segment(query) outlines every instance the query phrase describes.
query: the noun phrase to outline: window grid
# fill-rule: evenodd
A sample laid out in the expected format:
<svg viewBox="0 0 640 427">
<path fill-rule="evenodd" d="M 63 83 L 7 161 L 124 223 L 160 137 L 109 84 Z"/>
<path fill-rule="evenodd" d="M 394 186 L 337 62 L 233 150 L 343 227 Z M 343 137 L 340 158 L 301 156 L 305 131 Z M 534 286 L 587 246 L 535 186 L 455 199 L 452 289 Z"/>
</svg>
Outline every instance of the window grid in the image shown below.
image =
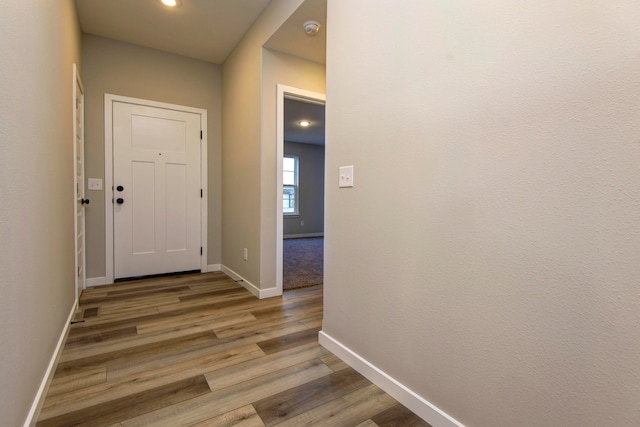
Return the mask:
<svg viewBox="0 0 640 427">
<path fill-rule="evenodd" d="M 298 215 L 298 198 L 299 200 L 298 177 L 299 161 L 297 156 L 285 155 L 283 158 L 283 215 Z"/>
</svg>

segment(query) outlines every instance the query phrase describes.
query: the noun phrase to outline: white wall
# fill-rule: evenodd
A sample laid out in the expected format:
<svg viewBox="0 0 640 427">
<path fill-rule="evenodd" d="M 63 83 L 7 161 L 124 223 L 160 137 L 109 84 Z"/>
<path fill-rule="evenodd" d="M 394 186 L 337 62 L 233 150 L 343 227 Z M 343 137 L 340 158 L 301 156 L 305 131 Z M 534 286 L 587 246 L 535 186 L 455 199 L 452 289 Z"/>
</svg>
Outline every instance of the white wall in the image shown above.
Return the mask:
<svg viewBox="0 0 640 427">
<path fill-rule="evenodd" d="M 200 108 L 207 110 L 208 198 L 208 264 L 220 264 L 221 258 L 221 67 L 215 64 L 88 34 L 83 34 L 83 47 L 84 81 L 86 89 L 86 162 L 85 177 L 104 179 L 104 94 L 106 93 Z M 105 212 L 103 191 L 88 191 L 87 195 L 92 201 L 86 210 L 87 232 L 87 278 L 105 277 Z"/>
<path fill-rule="evenodd" d="M 488 2 L 406 0 L 392 6 L 381 0 L 329 0 L 328 6 L 325 273 L 324 332 L 459 421 L 470 426 L 640 426 L 640 293 L 637 286 L 640 275 L 640 112 L 638 2 L 631 0 L 553 1 L 495 0 Z M 337 189 L 338 166 L 355 165 L 355 188 Z"/>
<path fill-rule="evenodd" d="M 47 1 L 5 0 L 0 18 L 0 131 L 0 181 L 2 185 L 2 203 L 0 207 L 0 275 L 1 286 L 0 307 L 0 343 L 0 412 L 3 425 L 18 426 L 24 423 L 74 303 L 74 245 L 73 136 L 72 63 L 80 63 L 80 33 L 73 0 Z"/>
</svg>

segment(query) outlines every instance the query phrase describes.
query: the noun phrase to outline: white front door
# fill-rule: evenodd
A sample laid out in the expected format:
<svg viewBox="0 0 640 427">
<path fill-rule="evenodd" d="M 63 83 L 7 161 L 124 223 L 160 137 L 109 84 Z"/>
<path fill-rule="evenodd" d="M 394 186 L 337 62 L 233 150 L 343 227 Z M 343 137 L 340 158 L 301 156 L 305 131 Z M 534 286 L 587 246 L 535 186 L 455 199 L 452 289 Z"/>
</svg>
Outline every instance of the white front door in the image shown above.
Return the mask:
<svg viewBox="0 0 640 427">
<path fill-rule="evenodd" d="M 115 279 L 201 269 L 201 199 L 200 166 L 201 144 L 201 116 L 195 113 L 122 102 L 113 102 L 113 200 L 114 242 L 114 275 Z"/>
</svg>

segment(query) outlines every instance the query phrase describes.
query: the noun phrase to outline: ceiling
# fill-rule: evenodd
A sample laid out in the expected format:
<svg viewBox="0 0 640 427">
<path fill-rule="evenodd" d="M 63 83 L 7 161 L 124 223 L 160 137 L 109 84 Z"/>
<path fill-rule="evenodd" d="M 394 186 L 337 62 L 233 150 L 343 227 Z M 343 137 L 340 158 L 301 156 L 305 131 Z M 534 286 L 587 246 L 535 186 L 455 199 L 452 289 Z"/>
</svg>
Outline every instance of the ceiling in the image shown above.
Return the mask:
<svg viewBox="0 0 640 427">
<path fill-rule="evenodd" d="M 324 145 L 325 139 L 325 106 L 323 105 L 291 99 L 285 99 L 284 108 L 284 140 L 287 141 L 305 143 L 317 145 Z M 302 120 L 308 120 L 311 124 L 307 127 L 302 127 L 298 124 Z"/>
<path fill-rule="evenodd" d="M 261 13 L 269 4 L 270 0 L 179 0 L 180 4 L 177 8 L 168 8 L 158 0 L 75 0 L 81 28 L 83 32 L 218 64 L 222 64 Z M 282 52 L 325 65 L 326 47 L 326 0 L 305 0 L 300 6 L 264 44 L 265 48 Z M 285 107 L 285 139 L 292 141 L 318 144 L 324 141 L 324 107 L 300 102 L 289 102 Z M 303 30 L 303 22 L 313 20 L 320 22 L 321 30 L 315 37 L 308 37 Z M 303 118 L 311 120 L 314 125 L 301 129 L 296 123 Z"/>
<path fill-rule="evenodd" d="M 158 0 L 75 0 L 81 28 L 83 32 L 219 64 L 223 62 L 271 0 L 181 0 L 178 7 L 168 8 Z M 305 0 L 302 4 L 265 44 L 265 47 L 324 64 L 325 58 L 326 0 Z M 308 20 L 315 20 L 321 23 L 321 31 L 316 37 L 307 37 L 301 25 Z"/>
<path fill-rule="evenodd" d="M 300 6 L 283 24 L 271 37 L 264 45 L 264 47 L 286 53 L 321 64 L 325 64 L 326 50 L 326 0 L 305 0 Z M 319 33 L 313 37 L 307 36 L 303 31 L 303 23 L 310 20 L 314 20 L 320 23 L 321 28 Z"/>
</svg>

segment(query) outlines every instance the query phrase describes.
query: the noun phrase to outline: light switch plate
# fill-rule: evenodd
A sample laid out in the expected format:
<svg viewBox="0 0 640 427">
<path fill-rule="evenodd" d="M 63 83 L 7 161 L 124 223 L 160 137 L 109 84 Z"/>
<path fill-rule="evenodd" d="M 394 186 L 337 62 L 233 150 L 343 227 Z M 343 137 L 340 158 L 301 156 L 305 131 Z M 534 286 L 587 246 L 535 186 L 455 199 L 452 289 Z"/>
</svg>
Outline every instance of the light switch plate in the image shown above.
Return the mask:
<svg viewBox="0 0 640 427">
<path fill-rule="evenodd" d="M 339 168 L 339 187 L 342 188 L 354 187 L 354 165 L 344 166 Z"/>
<path fill-rule="evenodd" d="M 88 187 L 87 185 L 88 190 L 102 190 L 102 179 L 95 179 L 89 178 L 88 181 Z"/>
</svg>

